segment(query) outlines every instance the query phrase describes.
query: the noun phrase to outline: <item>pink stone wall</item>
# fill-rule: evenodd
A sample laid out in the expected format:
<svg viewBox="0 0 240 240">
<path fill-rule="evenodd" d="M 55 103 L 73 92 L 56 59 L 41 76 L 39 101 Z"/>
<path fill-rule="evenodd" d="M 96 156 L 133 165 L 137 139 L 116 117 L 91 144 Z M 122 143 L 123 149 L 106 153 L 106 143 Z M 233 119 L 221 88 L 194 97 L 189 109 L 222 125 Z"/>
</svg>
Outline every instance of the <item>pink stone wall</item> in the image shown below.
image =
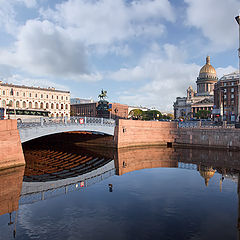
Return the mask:
<svg viewBox="0 0 240 240">
<path fill-rule="evenodd" d="M 115 133 L 114 140 L 117 148 L 128 147 L 142 146 L 155 145 L 165 145 L 169 142 L 174 142 L 177 132 L 177 123 L 173 122 L 146 121 L 136 120 L 130 120 L 120 119 L 115 129 Z"/>
<path fill-rule="evenodd" d="M 17 120 L 0 120 L 0 170 L 17 166 L 24 165 L 25 163 L 22 147 L 18 130 L 17 129 Z"/>
</svg>

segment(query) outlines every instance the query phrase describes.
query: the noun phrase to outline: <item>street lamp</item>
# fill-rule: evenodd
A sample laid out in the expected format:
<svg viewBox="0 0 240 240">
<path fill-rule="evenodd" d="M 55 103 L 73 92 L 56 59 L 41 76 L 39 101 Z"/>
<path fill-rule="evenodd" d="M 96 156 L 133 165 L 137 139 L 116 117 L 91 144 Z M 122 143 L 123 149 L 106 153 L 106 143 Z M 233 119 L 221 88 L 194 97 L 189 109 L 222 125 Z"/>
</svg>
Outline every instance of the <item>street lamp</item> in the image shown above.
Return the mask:
<svg viewBox="0 0 240 240">
<path fill-rule="evenodd" d="M 239 74 L 238 72 L 239 76 L 238 89 L 238 120 L 240 123 L 240 17 L 239 15 L 235 17 L 235 19 L 237 22 L 239 26 L 239 46 L 238 50 L 239 66 Z"/>
</svg>

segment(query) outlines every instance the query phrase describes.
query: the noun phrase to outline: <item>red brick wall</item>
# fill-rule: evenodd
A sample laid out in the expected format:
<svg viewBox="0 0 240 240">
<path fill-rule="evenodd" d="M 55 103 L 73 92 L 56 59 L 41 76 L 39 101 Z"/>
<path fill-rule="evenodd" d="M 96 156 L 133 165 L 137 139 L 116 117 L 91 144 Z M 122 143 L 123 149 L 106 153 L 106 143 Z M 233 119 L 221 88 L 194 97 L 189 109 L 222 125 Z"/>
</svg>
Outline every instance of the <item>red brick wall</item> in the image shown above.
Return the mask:
<svg viewBox="0 0 240 240">
<path fill-rule="evenodd" d="M 177 129 L 177 123 L 173 122 L 146 121 L 136 120 L 130 120 L 120 119 L 115 129 L 115 135 L 114 139 L 116 144 L 118 148 L 125 147 L 143 146 L 152 145 L 165 145 L 169 142 L 174 142 L 176 137 Z"/>
<path fill-rule="evenodd" d="M 17 120 L 0 120 L 0 170 L 16 166 L 24 165 L 25 163 L 22 147 L 18 130 L 17 129 Z"/>
</svg>

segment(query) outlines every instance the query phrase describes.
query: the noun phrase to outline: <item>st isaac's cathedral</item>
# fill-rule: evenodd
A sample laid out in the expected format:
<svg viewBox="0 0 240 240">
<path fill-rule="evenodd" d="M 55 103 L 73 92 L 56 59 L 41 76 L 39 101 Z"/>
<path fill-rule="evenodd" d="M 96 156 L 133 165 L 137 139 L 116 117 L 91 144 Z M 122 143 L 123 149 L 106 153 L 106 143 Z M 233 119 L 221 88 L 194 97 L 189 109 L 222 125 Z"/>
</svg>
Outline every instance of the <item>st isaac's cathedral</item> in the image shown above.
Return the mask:
<svg viewBox="0 0 240 240">
<path fill-rule="evenodd" d="M 174 108 L 174 115 L 175 119 L 180 118 L 189 119 L 195 117 L 195 114 L 200 110 L 207 110 L 212 111 L 214 103 L 214 85 L 218 80 L 216 73 L 216 71 L 212 65 L 210 63 L 210 58 L 208 55 L 206 58 L 206 63 L 201 69 L 197 78 L 197 91 L 196 91 L 191 87 L 193 86 L 189 86 L 187 90 L 187 97 L 176 97 L 176 103 L 175 101 L 173 106 Z"/>
</svg>

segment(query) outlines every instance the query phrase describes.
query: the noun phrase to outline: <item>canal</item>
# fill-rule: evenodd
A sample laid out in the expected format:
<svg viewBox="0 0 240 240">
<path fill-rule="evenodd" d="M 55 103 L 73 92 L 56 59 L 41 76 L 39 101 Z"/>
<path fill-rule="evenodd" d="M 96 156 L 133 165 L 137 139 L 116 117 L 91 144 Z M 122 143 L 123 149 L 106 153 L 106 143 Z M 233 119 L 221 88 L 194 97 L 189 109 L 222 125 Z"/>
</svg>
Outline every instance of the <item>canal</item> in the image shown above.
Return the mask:
<svg viewBox="0 0 240 240">
<path fill-rule="evenodd" d="M 59 240 L 90 239 L 130 239 L 192 239 L 240 239 L 239 231 L 240 227 L 239 212 L 239 191 L 240 153 L 217 150 L 171 148 L 157 147 L 122 149 L 117 150 L 84 146 L 76 142 L 50 144 L 48 141 L 36 140 L 23 145 L 26 166 L 0 171 L 0 239 L 6 240 L 11 239 L 55 239 Z"/>
</svg>

